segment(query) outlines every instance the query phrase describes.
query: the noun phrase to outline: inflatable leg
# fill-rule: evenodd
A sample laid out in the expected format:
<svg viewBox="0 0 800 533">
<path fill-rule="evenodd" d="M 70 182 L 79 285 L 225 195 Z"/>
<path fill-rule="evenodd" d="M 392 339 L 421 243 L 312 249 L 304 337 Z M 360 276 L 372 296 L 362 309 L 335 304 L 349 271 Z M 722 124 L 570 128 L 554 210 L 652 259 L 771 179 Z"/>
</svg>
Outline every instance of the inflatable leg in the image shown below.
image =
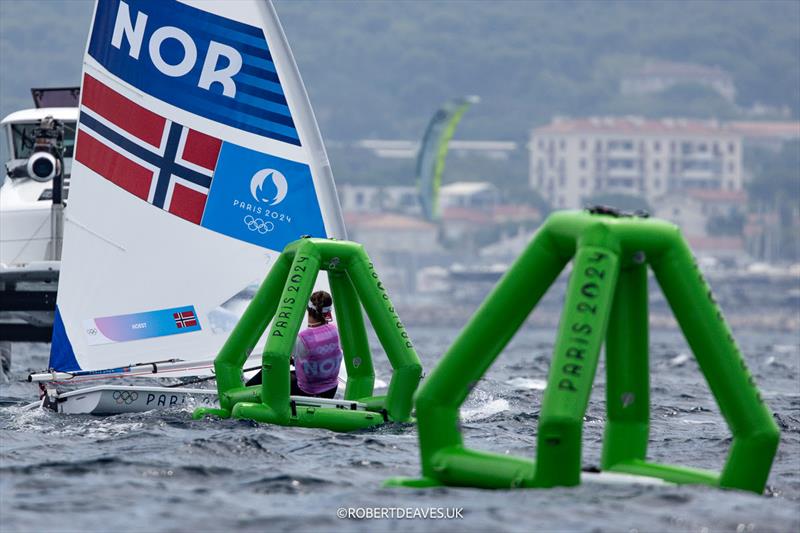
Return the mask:
<svg viewBox="0 0 800 533">
<path fill-rule="evenodd" d="M 347 372 L 347 384 L 344 397 L 348 400 L 355 400 L 372 396 L 373 392 L 375 376 L 362 310 L 355 289 L 346 272 L 329 270 L 329 280 L 336 313 L 339 318 L 337 323 Z"/>
<path fill-rule="evenodd" d="M 422 372 L 421 363 L 408 334 L 398 316 L 381 281 L 363 248 L 359 246 L 348 263 L 348 272 L 371 323 L 392 365 L 393 373 L 386 398 L 385 408 L 391 420 L 406 421 L 410 418 L 413 394 L 419 384 Z"/>
<path fill-rule="evenodd" d="M 604 470 L 611 469 L 617 463 L 633 460 L 645 460 L 649 433 L 649 371 L 648 358 L 649 342 L 647 265 L 642 262 L 622 269 L 618 280 L 606 336 L 606 382 L 607 424 L 604 438 L 601 465 Z"/>
<path fill-rule="evenodd" d="M 540 487 L 565 486 L 580 484 L 582 425 L 593 383 L 600 351 L 604 339 L 618 272 L 618 256 L 609 248 L 587 245 L 580 246 L 575 257 L 548 379 L 548 384 L 543 397 L 537 440 L 537 458 L 534 485 Z"/>
<path fill-rule="evenodd" d="M 669 252 L 651 264 L 657 279 L 687 340 L 733 434 L 733 442 L 727 461 L 719 479 L 719 486 L 751 490 L 759 493 L 763 491 L 779 441 L 779 431 L 759 392 L 727 325 L 683 238 L 677 233 Z"/>
</svg>

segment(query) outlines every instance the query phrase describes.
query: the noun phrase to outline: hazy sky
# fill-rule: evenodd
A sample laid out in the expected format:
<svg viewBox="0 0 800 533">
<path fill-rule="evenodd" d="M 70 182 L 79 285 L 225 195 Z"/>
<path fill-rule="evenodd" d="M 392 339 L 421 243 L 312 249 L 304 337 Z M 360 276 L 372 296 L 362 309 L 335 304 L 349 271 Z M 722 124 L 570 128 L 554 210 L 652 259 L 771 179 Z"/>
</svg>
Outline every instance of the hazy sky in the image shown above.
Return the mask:
<svg viewBox="0 0 800 533">
<path fill-rule="evenodd" d="M 88 32 L 93 3 L 88 0 L 0 0 L 0 115 L 4 116 L 11 112 L 24 107 L 33 107 L 29 89 L 35 86 L 66 86 L 79 84 L 82 58 Z"/>
</svg>

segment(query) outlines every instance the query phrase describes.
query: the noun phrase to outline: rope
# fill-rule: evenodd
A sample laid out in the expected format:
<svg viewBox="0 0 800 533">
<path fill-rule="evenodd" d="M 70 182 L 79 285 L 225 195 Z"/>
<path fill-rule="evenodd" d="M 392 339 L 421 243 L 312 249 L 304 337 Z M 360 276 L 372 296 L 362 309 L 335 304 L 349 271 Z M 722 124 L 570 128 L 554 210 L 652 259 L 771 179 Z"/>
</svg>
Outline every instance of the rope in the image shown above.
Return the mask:
<svg viewBox="0 0 800 533">
<path fill-rule="evenodd" d="M 195 384 L 205 382 L 216 379 L 216 375 L 214 375 L 203 378 L 199 378 L 194 380 L 186 381 L 179 383 L 165 386 L 168 388 L 174 388 L 181 387 L 187 385 Z M 255 370 L 261 368 L 261 366 L 255 366 L 257 367 L 243 368 L 243 372 Z"/>
</svg>

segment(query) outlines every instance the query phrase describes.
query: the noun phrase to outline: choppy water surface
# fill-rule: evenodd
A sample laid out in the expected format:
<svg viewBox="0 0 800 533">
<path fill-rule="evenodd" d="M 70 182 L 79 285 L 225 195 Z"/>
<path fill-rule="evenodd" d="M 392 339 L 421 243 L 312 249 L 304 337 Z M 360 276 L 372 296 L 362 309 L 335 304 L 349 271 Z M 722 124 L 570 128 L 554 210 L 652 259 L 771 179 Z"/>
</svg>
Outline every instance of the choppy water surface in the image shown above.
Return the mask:
<svg viewBox="0 0 800 533">
<path fill-rule="evenodd" d="M 244 421 L 191 420 L 189 409 L 110 417 L 62 416 L 40 411 L 23 412 L 21 405 L 35 396 L 35 389 L 21 381 L 30 369 L 45 368 L 48 345 L 15 346 L 12 383 L 0 386 L 0 423 L 2 442 L 0 470 L 0 518 L 3 531 L 218 530 L 463 530 L 704 531 L 799 531 L 800 525 L 800 354 L 797 334 L 764 334 L 737 332 L 737 339 L 783 433 L 766 496 L 701 487 L 584 485 L 573 489 L 494 491 L 463 489 L 408 490 L 380 488 L 386 477 L 420 475 L 415 427 L 403 424 L 345 435 L 325 431 L 264 426 Z M 677 331 L 652 333 L 652 424 L 649 459 L 713 469 L 721 468 L 731 441 L 728 431 L 689 351 Z M 554 336 L 553 332 L 522 330 L 463 407 L 463 427 L 469 446 L 498 452 L 532 456 L 535 448 L 536 424 Z M 339 507 L 463 507 L 464 520 L 341 520 L 335 515 Z M 598 465 L 604 422 L 604 369 L 601 363 L 584 430 L 584 465 Z M 413 328 L 411 333 L 428 370 L 457 334 L 455 328 Z M 388 379 L 387 367 L 381 354 L 376 359 L 380 379 Z"/>
</svg>

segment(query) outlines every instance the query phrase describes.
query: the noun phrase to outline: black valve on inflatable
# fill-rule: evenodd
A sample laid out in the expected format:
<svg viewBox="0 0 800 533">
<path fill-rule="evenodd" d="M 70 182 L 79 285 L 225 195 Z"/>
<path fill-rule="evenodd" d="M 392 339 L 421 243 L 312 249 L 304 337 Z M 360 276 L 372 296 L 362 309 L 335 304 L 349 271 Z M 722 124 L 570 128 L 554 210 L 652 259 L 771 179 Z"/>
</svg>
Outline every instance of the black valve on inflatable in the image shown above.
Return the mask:
<svg viewBox="0 0 800 533">
<path fill-rule="evenodd" d="M 615 217 L 615 218 L 626 217 L 649 218 L 650 216 L 649 212 L 643 209 L 638 209 L 634 211 L 625 211 L 615 207 L 603 205 L 590 205 L 585 208 L 590 214 L 605 215 Z"/>
</svg>

